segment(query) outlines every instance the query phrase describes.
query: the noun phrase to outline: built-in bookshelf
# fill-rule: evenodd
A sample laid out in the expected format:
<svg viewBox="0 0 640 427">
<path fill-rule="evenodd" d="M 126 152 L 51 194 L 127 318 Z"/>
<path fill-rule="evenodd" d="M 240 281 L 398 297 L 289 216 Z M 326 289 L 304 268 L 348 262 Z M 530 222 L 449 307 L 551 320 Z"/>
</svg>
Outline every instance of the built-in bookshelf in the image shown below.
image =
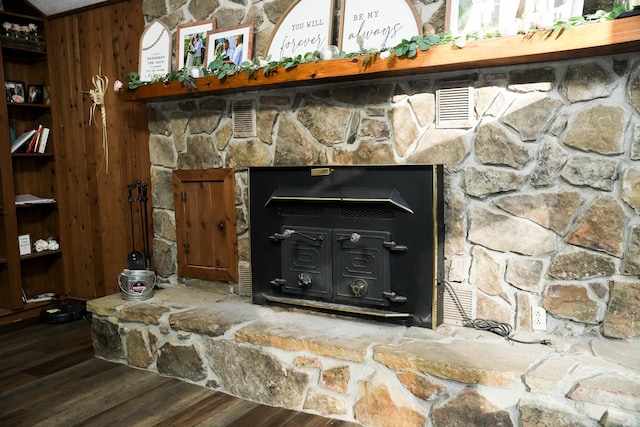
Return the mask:
<svg viewBox="0 0 640 427">
<path fill-rule="evenodd" d="M 48 88 L 50 79 L 45 38 L 46 21 L 33 10 L 29 10 L 28 2 L 5 2 L 4 10 L 0 12 L 0 23 L 8 23 L 16 25 L 3 25 L 0 29 L 0 76 L 5 88 L 5 96 L 0 102 L 0 299 L 0 310 L 13 313 L 42 307 L 42 300 L 37 303 L 28 302 L 43 294 L 65 295 L 63 255 L 64 245 L 60 238 L 60 217 L 57 200 L 55 132 L 51 130 L 53 121 Z M 13 4 L 20 10 L 12 9 Z"/>
</svg>

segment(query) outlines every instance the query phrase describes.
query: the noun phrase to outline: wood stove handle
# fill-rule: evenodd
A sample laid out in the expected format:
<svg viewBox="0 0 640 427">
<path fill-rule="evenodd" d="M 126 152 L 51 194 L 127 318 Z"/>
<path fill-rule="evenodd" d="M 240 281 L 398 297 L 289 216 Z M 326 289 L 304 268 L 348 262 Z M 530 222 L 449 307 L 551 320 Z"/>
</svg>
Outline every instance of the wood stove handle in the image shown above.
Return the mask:
<svg viewBox="0 0 640 427">
<path fill-rule="evenodd" d="M 401 252 L 405 252 L 408 250 L 407 246 L 403 245 L 398 245 L 396 242 L 392 241 L 387 241 L 383 242 L 384 247 L 392 251 Z"/>
</svg>

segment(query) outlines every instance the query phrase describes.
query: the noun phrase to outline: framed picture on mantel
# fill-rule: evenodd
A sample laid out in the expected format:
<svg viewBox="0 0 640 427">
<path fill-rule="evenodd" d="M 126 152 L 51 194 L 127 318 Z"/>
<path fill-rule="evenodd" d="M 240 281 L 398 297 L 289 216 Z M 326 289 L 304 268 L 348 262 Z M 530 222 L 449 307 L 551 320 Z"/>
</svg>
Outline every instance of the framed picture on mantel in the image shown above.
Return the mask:
<svg viewBox="0 0 640 427">
<path fill-rule="evenodd" d="M 249 23 L 236 26 L 223 28 L 218 30 L 212 30 L 207 35 L 207 53 L 206 57 L 207 64 L 215 60 L 219 55 L 223 54 L 223 61 L 233 63 L 238 66 L 247 61 L 252 61 L 254 23 Z"/>
<path fill-rule="evenodd" d="M 574 16 L 582 16 L 584 0 L 447 0 L 446 7 L 446 30 L 450 30 L 455 35 L 478 33 L 480 35 L 497 32 L 501 35 L 513 35 L 520 31 L 525 31 L 533 25 L 547 26 L 559 20 L 565 20 Z"/>
<path fill-rule="evenodd" d="M 191 72 L 194 69 L 199 70 L 206 66 L 204 59 L 206 51 L 206 41 L 207 33 L 216 28 L 216 19 L 200 21 L 179 25 L 176 32 L 176 71 L 185 68 Z"/>
</svg>

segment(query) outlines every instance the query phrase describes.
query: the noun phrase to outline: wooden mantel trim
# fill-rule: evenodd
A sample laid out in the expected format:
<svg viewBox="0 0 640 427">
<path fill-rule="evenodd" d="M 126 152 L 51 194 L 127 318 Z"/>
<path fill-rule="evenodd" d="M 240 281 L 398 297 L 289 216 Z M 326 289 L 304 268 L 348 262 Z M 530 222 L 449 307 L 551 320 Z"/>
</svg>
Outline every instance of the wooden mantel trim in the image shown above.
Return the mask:
<svg viewBox="0 0 640 427">
<path fill-rule="evenodd" d="M 529 39 L 520 35 L 473 41 L 461 49 L 453 45 L 436 46 L 425 52 L 419 51 L 417 56 L 411 59 L 393 57 L 383 61 L 377 56 L 363 67 L 362 63 L 363 57 L 337 59 L 313 63 L 301 64 L 291 70 L 277 69 L 265 77 L 260 69 L 250 76 L 241 73 L 219 80 L 214 76 L 196 78 L 197 89 L 190 90 L 177 81 L 151 84 L 132 90 L 120 91 L 119 98 L 124 101 L 159 101 L 198 96 L 213 95 L 272 89 L 377 78 L 413 75 L 548 61 L 553 61 L 612 54 L 640 51 L 640 16 L 626 18 L 572 28 L 556 37 L 546 37 L 542 34 L 536 34 Z"/>
</svg>

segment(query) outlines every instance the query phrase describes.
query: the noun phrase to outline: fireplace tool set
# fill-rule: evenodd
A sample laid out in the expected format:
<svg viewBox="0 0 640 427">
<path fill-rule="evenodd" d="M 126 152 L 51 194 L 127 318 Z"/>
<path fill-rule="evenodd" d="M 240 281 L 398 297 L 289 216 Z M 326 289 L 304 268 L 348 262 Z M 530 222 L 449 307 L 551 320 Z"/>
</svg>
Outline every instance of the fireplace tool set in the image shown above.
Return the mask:
<svg viewBox="0 0 640 427">
<path fill-rule="evenodd" d="M 138 180 L 135 185 L 137 196 L 133 197 L 134 189 L 134 185 L 129 183 L 127 187 L 128 195 L 128 200 L 130 207 L 130 213 L 132 248 L 127 257 L 127 269 L 123 270 L 119 277 L 118 282 L 123 299 L 128 300 L 146 300 L 152 296 L 156 281 L 154 272 L 150 270 L 151 256 L 149 240 L 148 213 L 147 207 L 148 197 L 148 184 Z M 135 231 L 134 204 L 139 202 L 139 209 L 142 243 L 143 241 L 143 254 L 136 250 L 135 239 Z"/>
</svg>

